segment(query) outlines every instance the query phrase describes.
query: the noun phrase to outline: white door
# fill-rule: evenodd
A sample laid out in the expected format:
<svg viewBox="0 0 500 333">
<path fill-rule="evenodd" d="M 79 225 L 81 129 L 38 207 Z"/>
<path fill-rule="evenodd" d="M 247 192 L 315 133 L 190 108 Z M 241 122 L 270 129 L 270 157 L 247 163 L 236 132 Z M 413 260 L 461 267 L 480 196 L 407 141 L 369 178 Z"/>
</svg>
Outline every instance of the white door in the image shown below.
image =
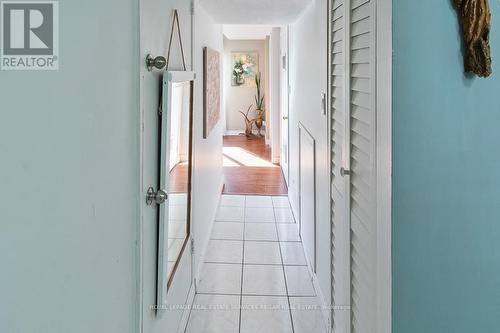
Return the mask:
<svg viewBox="0 0 500 333">
<path fill-rule="evenodd" d="M 331 109 L 332 211 L 332 264 L 333 300 L 335 305 L 351 307 L 349 312 L 342 308 L 333 310 L 334 332 L 373 332 L 377 324 L 377 289 L 377 254 L 376 166 L 377 158 L 376 153 L 375 42 L 376 34 L 375 23 L 375 0 L 358 1 L 354 0 L 333 0 L 331 11 L 331 49 L 330 53 L 331 73 Z"/>
<path fill-rule="evenodd" d="M 281 112 L 280 116 L 281 122 L 281 165 L 284 177 L 288 186 L 289 178 L 289 36 L 288 27 L 285 28 L 281 29 L 281 67 L 280 73 L 281 99 Z"/>
<path fill-rule="evenodd" d="M 332 2 L 330 33 L 332 39 L 330 54 L 331 73 L 330 84 L 330 111 L 331 181 L 332 225 L 332 304 L 336 306 L 332 313 L 334 332 L 349 333 L 351 326 L 351 316 L 348 308 L 351 304 L 350 286 L 351 282 L 350 267 L 350 202 L 349 198 L 350 186 L 350 179 L 342 171 L 349 168 L 350 122 L 349 111 L 346 104 L 349 94 L 348 88 L 349 84 L 346 74 L 347 67 L 346 62 L 348 55 L 346 48 L 346 28 L 344 24 L 346 17 L 345 13 L 346 7 L 345 0 L 336 0 Z"/>
<path fill-rule="evenodd" d="M 351 187 L 350 194 L 351 208 L 350 212 L 351 240 L 351 247 L 352 333 L 359 333 L 372 331 L 377 325 L 376 287 L 377 265 L 376 247 L 377 235 L 376 185 L 376 134 L 375 61 L 375 40 L 376 36 L 375 21 L 376 14 L 375 10 L 376 0 L 371 0 L 360 3 L 356 0 L 350 0 L 350 41 L 349 45 L 350 81 L 350 100 L 349 110 L 351 123 L 350 128 L 350 165 L 351 173 L 350 177 Z"/>
</svg>

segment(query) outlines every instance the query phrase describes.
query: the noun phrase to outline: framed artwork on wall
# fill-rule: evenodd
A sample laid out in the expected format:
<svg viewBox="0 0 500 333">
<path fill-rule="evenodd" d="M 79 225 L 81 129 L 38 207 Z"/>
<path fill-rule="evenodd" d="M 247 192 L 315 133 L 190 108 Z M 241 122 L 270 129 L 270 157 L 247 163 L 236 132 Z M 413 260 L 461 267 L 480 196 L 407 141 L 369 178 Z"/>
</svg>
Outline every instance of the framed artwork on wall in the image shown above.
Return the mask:
<svg viewBox="0 0 500 333">
<path fill-rule="evenodd" d="M 251 51 L 253 52 L 232 52 L 232 69 L 232 78 L 231 82 L 232 86 L 236 86 L 255 87 L 255 75 L 259 72 L 258 59 L 258 52 Z"/>
<path fill-rule="evenodd" d="M 203 77 L 204 85 L 204 130 L 203 137 L 207 138 L 220 119 L 220 111 L 221 103 L 220 99 L 221 95 L 220 88 L 221 90 L 220 81 L 220 54 L 216 51 L 206 47 L 204 49 L 204 79 Z"/>
</svg>

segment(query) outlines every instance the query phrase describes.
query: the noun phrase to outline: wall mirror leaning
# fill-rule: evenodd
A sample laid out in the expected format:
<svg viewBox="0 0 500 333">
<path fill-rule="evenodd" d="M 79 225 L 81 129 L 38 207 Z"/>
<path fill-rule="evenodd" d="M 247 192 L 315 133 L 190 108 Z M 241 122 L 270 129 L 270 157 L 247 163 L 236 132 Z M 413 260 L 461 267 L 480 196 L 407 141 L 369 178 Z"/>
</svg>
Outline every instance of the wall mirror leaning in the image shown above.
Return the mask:
<svg viewBox="0 0 500 333">
<path fill-rule="evenodd" d="M 164 205 L 160 205 L 158 236 L 158 258 L 157 303 L 160 307 L 167 305 L 167 296 L 174 279 L 183 280 L 190 279 L 190 276 L 183 276 L 191 273 L 184 270 L 177 270 L 185 261 L 191 262 L 189 246 L 191 227 L 191 187 L 192 165 L 192 131 L 193 95 L 195 74 L 191 72 L 169 72 L 164 73 L 163 84 L 161 121 L 160 168 L 160 186 L 168 195 L 168 199 Z"/>
</svg>

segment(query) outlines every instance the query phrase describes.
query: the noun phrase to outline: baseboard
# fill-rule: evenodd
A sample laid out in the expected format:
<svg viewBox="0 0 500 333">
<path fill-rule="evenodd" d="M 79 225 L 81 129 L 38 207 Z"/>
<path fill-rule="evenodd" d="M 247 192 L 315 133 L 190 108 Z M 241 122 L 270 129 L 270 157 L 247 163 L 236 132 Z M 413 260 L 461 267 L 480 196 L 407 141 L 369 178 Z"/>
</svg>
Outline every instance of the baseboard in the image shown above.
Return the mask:
<svg viewBox="0 0 500 333">
<path fill-rule="evenodd" d="M 209 241 L 202 250 L 202 254 L 200 257 L 200 261 L 195 269 L 193 285 L 192 283 L 186 304 L 188 305 L 184 310 L 179 327 L 178 333 L 184 333 L 187 327 L 192 306 L 193 306 L 199 279 L 203 267 L 204 259 L 204 255 L 207 250 Z M 211 234 L 213 227 L 219 204 L 220 198 L 215 208 L 209 229 L 209 235 Z M 224 176 L 222 176 L 218 189 L 219 196 L 222 192 L 224 184 Z"/>
<path fill-rule="evenodd" d="M 194 282 L 191 286 L 186 303 L 186 307 L 183 312 L 179 326 L 178 333 L 184 333 L 186 330 L 190 315 L 191 309 L 194 303 L 195 291 L 195 286 Z"/>
<path fill-rule="evenodd" d="M 241 130 L 226 130 L 224 134 L 224 135 L 229 136 L 234 136 L 243 135 L 245 134 L 245 130 L 243 129 Z"/>
<path fill-rule="evenodd" d="M 245 135 L 245 130 L 243 129 L 239 130 L 225 130 L 224 135 L 227 136 L 234 136 Z M 258 134 L 258 130 L 254 129 L 253 132 L 254 135 L 256 135 Z M 265 129 L 262 129 L 261 132 L 261 134 L 265 136 L 266 132 L 265 133 Z"/>
<path fill-rule="evenodd" d="M 203 266 L 205 255 L 208 249 L 208 246 L 209 242 L 207 241 L 203 248 L 196 250 L 198 251 L 202 250 L 201 251 L 200 261 L 195 269 L 194 281 L 195 287 L 195 293 L 197 288 Z M 224 185 L 224 176 L 222 175 L 219 185 L 217 193 L 219 196 L 219 200 L 217 201 L 217 205 L 214 209 L 213 212 L 211 220 L 210 218 L 209 235 L 211 235 L 220 201 L 220 197 L 222 193 Z"/>
<path fill-rule="evenodd" d="M 313 287 L 317 296 L 316 297 L 322 310 L 321 309 L 323 320 L 324 325 L 327 329 L 327 332 L 330 333 L 332 332 L 331 317 L 331 311 L 328 307 L 332 304 L 330 300 L 326 301 L 318 280 L 316 273 L 311 269 L 312 265 L 308 257 L 306 255 L 306 261 L 309 272 L 312 278 Z"/>
<path fill-rule="evenodd" d="M 319 284 L 319 281 L 316 274 L 313 272 L 311 272 L 312 277 L 313 281 L 313 285 L 319 302 L 322 307 L 322 318 L 323 316 L 324 325 L 327 329 L 327 332 L 332 332 L 331 317 L 331 311 L 327 308 L 331 303 L 330 301 L 326 301 L 325 297 Z M 327 305 L 329 305 L 325 307 L 322 306 Z"/>
</svg>

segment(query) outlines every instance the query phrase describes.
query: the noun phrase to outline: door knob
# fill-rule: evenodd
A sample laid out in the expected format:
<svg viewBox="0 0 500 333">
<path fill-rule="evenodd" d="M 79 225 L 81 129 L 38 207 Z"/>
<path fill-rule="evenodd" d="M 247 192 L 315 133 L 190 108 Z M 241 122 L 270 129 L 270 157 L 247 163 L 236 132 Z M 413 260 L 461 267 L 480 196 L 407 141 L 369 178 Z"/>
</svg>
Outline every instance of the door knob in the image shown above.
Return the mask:
<svg viewBox="0 0 500 333">
<path fill-rule="evenodd" d="M 340 173 L 342 177 L 343 177 L 347 176 L 351 174 L 351 171 L 342 167 L 340 170 Z"/>
<path fill-rule="evenodd" d="M 156 193 L 153 188 L 154 187 L 150 187 L 147 192 L 146 197 L 146 203 L 149 207 L 150 206 L 154 203 L 158 205 L 165 203 L 165 202 L 168 198 L 168 194 L 164 191 L 159 189 Z"/>
<path fill-rule="evenodd" d="M 155 68 L 160 70 L 163 69 L 166 65 L 166 58 L 162 56 L 158 56 L 154 58 L 149 54 L 148 54 L 146 59 L 146 63 L 148 71 L 152 71 L 154 67 Z"/>
<path fill-rule="evenodd" d="M 287 116 L 283 116 L 283 120 L 287 120 L 290 118 Z"/>
</svg>

